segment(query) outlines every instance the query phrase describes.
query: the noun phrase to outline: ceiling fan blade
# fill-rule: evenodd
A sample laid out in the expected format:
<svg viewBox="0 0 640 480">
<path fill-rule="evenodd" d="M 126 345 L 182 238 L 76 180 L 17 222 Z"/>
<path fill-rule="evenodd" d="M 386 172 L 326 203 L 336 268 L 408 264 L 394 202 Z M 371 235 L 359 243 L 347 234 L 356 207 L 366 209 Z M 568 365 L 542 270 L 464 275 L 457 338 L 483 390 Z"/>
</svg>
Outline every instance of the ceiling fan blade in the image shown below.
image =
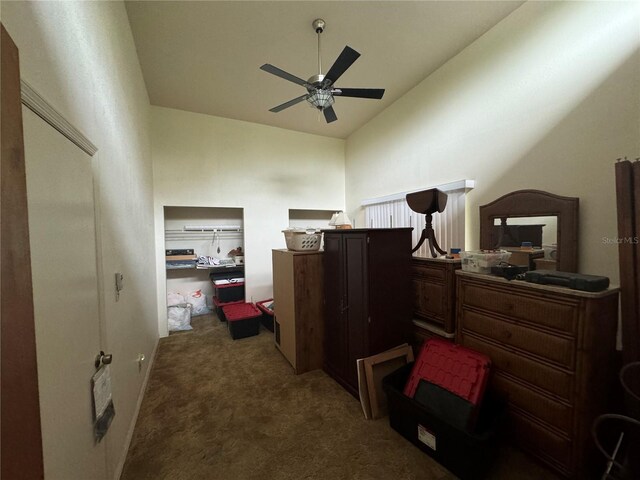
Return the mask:
<svg viewBox="0 0 640 480">
<path fill-rule="evenodd" d="M 345 46 L 345 47 L 325 76 L 323 82 L 325 87 L 331 85 L 336 82 L 339 77 L 356 61 L 360 54 L 349 46 Z"/>
<path fill-rule="evenodd" d="M 332 106 L 329 106 L 323 110 L 324 115 L 327 123 L 330 123 L 337 120 L 337 117 L 334 110 Z"/>
<path fill-rule="evenodd" d="M 306 81 L 274 66 L 270 64 L 265 64 L 260 67 L 262 70 L 284 79 L 297 84 L 305 87 L 308 85 Z"/>
<path fill-rule="evenodd" d="M 385 89 L 356 88 L 332 88 L 332 94 L 338 96 L 349 97 L 362 98 L 381 99 L 385 93 Z"/>
<path fill-rule="evenodd" d="M 275 107 L 271 108 L 269 111 L 276 113 L 281 111 L 298 103 L 306 99 L 308 95 L 306 94 L 299 97 L 293 99 Z"/>
</svg>

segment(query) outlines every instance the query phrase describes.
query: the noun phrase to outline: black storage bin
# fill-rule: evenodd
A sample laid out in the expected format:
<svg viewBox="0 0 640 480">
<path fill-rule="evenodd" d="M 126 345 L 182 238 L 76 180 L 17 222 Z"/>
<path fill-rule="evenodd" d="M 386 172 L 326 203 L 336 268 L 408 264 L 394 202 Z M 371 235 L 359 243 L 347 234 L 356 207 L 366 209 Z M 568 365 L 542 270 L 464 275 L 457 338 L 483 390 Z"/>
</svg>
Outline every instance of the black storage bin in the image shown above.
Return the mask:
<svg viewBox="0 0 640 480">
<path fill-rule="evenodd" d="M 232 281 L 233 279 L 242 278 L 244 277 L 244 267 L 220 267 L 209 274 L 210 279 L 213 283 L 217 280 L 225 280 Z"/>
<path fill-rule="evenodd" d="M 245 288 L 244 283 L 229 283 L 231 284 L 219 285 L 214 285 L 214 292 L 219 301 L 223 303 L 233 302 L 244 301 L 245 295 Z"/>
<path fill-rule="evenodd" d="M 477 479 L 485 476 L 496 455 L 498 446 L 497 431 L 505 412 L 505 402 L 492 397 L 487 391 L 478 415 L 475 432 L 471 433 L 451 425 L 423 406 L 402 393 L 414 363 L 409 363 L 383 379 L 383 388 L 387 395 L 390 426 L 415 445 L 462 479 Z"/>
<path fill-rule="evenodd" d="M 227 322 L 228 330 L 233 340 L 254 336 L 259 334 L 261 311 L 255 305 L 248 303 L 238 303 L 223 307 L 223 309 Z"/>
<path fill-rule="evenodd" d="M 269 306 L 273 305 L 273 299 L 269 299 L 261 302 L 257 302 L 256 305 L 260 310 L 262 312 L 262 316 L 260 320 L 262 324 L 265 328 L 271 332 L 274 332 L 274 312 Z"/>
<path fill-rule="evenodd" d="M 231 305 L 240 303 L 244 303 L 244 300 L 235 301 L 229 302 L 221 302 L 217 297 L 213 296 L 213 304 L 215 308 L 218 319 L 222 322 L 227 322 L 223 309 L 223 307 Z"/>
</svg>

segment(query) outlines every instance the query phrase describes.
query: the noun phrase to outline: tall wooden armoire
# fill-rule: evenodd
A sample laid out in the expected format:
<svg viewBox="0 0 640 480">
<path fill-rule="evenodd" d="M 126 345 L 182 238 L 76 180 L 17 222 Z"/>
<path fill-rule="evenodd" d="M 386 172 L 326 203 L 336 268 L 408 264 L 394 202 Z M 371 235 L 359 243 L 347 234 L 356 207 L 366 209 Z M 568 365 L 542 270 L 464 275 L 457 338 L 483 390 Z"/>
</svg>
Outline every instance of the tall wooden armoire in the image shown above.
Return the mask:
<svg viewBox="0 0 640 480">
<path fill-rule="evenodd" d="M 379 353 L 402 343 L 409 342 L 411 337 L 411 314 L 412 310 L 410 265 L 411 259 L 411 228 L 391 229 L 324 230 L 324 269 L 325 315 L 324 370 L 354 396 L 358 397 L 358 386 L 356 360 Z"/>
</svg>

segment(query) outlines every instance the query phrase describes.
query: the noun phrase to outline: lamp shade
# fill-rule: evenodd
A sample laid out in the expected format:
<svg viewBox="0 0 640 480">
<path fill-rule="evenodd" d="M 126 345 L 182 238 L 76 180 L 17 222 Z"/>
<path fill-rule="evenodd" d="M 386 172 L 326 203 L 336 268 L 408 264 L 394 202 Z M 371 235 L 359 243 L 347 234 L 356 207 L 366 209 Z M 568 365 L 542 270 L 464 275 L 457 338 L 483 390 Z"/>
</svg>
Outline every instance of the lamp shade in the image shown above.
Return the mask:
<svg viewBox="0 0 640 480">
<path fill-rule="evenodd" d="M 316 89 L 311 92 L 307 98 L 307 101 L 315 107 L 322 110 L 330 106 L 334 103 L 334 99 L 332 94 L 330 90 Z"/>
<path fill-rule="evenodd" d="M 329 222 L 329 226 L 335 226 L 336 223 L 335 223 L 338 216 L 338 212 L 335 212 L 332 216 Z"/>
<path fill-rule="evenodd" d="M 351 222 L 349 218 L 346 213 L 342 212 L 339 212 L 335 220 L 335 226 L 338 228 L 351 228 Z"/>
</svg>

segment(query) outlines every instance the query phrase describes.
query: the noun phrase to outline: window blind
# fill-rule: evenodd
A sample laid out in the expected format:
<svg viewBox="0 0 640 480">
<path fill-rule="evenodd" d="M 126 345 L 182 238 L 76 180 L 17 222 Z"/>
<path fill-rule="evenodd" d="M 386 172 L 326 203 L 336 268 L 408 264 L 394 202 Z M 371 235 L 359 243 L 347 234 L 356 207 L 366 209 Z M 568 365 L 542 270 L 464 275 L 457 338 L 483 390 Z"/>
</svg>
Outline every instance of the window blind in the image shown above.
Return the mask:
<svg viewBox="0 0 640 480">
<path fill-rule="evenodd" d="M 437 241 L 442 249 L 448 251 L 452 248 L 465 248 L 465 213 L 466 193 L 473 188 L 475 182 L 467 180 L 421 189 L 437 188 L 448 194 L 445 210 L 441 213 L 433 213 L 432 223 Z M 365 223 L 368 228 L 386 228 L 413 227 L 412 238 L 412 246 L 417 245 L 425 225 L 425 215 L 412 211 L 406 202 L 405 197 L 408 191 L 396 194 L 362 201 L 365 212 Z M 426 241 L 415 254 L 419 256 L 431 256 Z"/>
</svg>

